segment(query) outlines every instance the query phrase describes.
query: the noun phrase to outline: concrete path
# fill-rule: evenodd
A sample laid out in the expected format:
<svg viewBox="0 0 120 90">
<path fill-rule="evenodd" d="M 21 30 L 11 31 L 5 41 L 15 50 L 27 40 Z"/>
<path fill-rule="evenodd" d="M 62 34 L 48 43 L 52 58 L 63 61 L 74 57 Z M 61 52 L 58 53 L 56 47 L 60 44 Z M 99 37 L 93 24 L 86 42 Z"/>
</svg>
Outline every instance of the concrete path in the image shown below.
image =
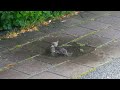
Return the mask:
<svg viewBox="0 0 120 90">
<path fill-rule="evenodd" d="M 69 18 L 67 18 L 63 21 L 57 21 L 50 24 L 49 26 L 45 27 L 38 27 L 41 29 L 38 31 L 36 31 L 22 34 L 19 36 L 15 38 L 11 39 L 0 40 L 0 79 L 78 79 L 83 77 L 89 73 L 94 71 L 98 67 L 104 64 L 113 60 L 113 58 L 119 58 L 120 54 L 119 50 L 120 48 L 120 27 L 120 12 L 114 11 L 85 11 L 87 12 L 82 12 L 78 15 L 73 16 Z M 52 57 L 45 54 L 46 48 L 50 47 L 50 43 L 59 40 L 59 45 L 64 46 L 70 51 L 75 53 L 76 56 L 68 57 Z M 67 47 L 72 42 L 80 43 L 86 45 L 81 47 L 84 51 L 84 53 L 79 53 L 79 49 L 71 48 Z"/>
</svg>

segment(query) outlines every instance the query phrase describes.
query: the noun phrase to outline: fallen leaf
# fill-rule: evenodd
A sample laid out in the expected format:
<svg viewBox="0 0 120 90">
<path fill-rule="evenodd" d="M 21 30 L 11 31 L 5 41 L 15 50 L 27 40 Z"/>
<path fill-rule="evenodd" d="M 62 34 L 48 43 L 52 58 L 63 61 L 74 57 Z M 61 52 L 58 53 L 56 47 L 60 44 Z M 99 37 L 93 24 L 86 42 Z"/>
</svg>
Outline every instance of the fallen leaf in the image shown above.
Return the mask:
<svg viewBox="0 0 120 90">
<path fill-rule="evenodd" d="M 10 64 L 6 65 L 6 68 L 10 68 L 14 66 L 16 64 Z"/>
<path fill-rule="evenodd" d="M 66 20 L 62 20 L 64 21 L 60 21 L 62 22 L 66 22 Z"/>
<path fill-rule="evenodd" d="M 47 22 L 43 22 L 43 25 L 48 26 L 49 23 Z"/>
<path fill-rule="evenodd" d="M 75 15 L 78 15 L 79 13 L 79 11 L 75 12 Z"/>
</svg>

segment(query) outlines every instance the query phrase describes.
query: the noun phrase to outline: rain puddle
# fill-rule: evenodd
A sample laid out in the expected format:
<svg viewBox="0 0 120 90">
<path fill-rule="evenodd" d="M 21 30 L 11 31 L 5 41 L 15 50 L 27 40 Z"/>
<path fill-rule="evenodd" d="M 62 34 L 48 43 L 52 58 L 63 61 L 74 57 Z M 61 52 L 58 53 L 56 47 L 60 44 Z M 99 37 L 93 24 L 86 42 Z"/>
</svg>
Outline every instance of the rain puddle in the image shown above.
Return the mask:
<svg viewBox="0 0 120 90">
<path fill-rule="evenodd" d="M 87 46 L 89 45 L 82 44 L 75 42 L 71 42 L 73 43 L 66 44 L 68 45 L 58 46 L 61 47 L 67 50 L 68 53 L 72 53 L 72 55 L 68 57 L 78 57 L 91 52 L 96 49 L 94 48 L 96 47 Z M 47 47 L 45 51 L 42 55 L 49 57 L 62 57 L 60 56 L 65 57 L 65 55 L 61 55 L 57 54 L 56 56 L 52 56 L 50 50 L 50 45 L 48 48 Z"/>
</svg>

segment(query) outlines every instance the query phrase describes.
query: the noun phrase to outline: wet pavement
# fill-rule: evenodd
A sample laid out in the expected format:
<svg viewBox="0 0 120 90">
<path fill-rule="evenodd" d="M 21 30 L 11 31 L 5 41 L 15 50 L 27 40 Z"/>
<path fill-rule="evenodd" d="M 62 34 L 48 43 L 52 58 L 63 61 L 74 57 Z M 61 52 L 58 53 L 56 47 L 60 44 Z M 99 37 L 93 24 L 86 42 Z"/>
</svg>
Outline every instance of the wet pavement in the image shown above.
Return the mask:
<svg viewBox="0 0 120 90">
<path fill-rule="evenodd" d="M 120 22 L 120 12 L 108 11 L 85 11 L 78 14 L 79 15 L 72 16 L 68 18 L 65 18 L 64 21 L 57 21 L 53 22 L 47 26 L 41 27 L 40 25 L 39 30 L 40 31 L 35 31 L 27 33 L 22 34 L 16 38 L 0 40 L 0 79 L 22 79 L 20 78 L 29 79 L 75 79 L 85 75 L 93 70 L 106 63 L 113 60 L 113 58 L 118 58 L 120 55 L 119 49 L 120 49 L 119 43 L 120 36 L 120 32 L 119 28 Z M 49 49 L 51 42 L 57 41 L 58 40 L 59 42 L 59 46 L 66 48 L 68 51 L 73 53 L 73 55 L 69 57 L 60 56 L 54 57 L 48 55 Z M 95 77 L 99 76 L 97 73 Z M 89 77 L 91 77 L 92 79 L 91 73 Z M 80 50 L 82 49 L 83 51 Z"/>
</svg>

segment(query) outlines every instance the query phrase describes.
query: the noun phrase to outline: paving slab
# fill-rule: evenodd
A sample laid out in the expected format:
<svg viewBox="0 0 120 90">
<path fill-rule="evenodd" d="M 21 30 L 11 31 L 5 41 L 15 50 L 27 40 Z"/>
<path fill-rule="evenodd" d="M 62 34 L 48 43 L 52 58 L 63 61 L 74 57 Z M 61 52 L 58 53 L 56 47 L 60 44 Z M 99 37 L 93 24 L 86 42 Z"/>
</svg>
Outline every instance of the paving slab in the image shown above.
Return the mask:
<svg viewBox="0 0 120 90">
<path fill-rule="evenodd" d="M 73 16 L 70 18 L 64 20 L 63 24 L 67 27 L 69 27 L 79 25 L 85 23 L 86 23 L 90 20 L 94 19 L 99 16 L 100 16 L 100 13 L 98 14 L 96 14 L 90 11 L 82 11 L 77 15 Z M 105 15 L 107 12 L 104 12 Z M 103 14 L 104 13 L 101 14 L 102 16 Z"/>
<path fill-rule="evenodd" d="M 0 41 L 0 47 L 9 49 L 15 47 L 17 45 L 25 44 L 25 43 L 33 41 L 31 40 L 39 39 L 41 37 L 46 35 L 47 34 L 37 31 L 35 32 L 29 32 L 22 34 L 17 37 L 9 39 L 5 39 Z"/>
<path fill-rule="evenodd" d="M 9 66 L 9 65 L 15 63 L 11 61 L 10 61 L 7 59 L 1 59 L 0 62 L 0 68 L 3 68 Z"/>
<path fill-rule="evenodd" d="M 56 67 L 49 70 L 49 71 L 60 75 L 65 76 L 69 78 L 75 78 L 75 76 L 81 74 L 86 71 L 92 68 L 84 66 L 81 65 L 78 65 L 74 63 L 68 62 L 65 63 L 60 65 Z"/>
<path fill-rule="evenodd" d="M 0 49 L 1 52 L 6 51 L 8 51 L 8 48 L 1 46 Z"/>
<path fill-rule="evenodd" d="M 68 52 L 73 53 L 71 54 L 73 55 L 68 58 L 69 60 L 74 59 L 87 53 L 89 53 L 95 50 L 95 47 L 90 46 L 82 44 L 84 45 L 82 46 L 78 45 L 80 44 L 76 45 L 74 41 L 72 44 L 72 42 L 69 44 L 67 45 L 73 45 L 71 46 L 64 46 L 65 50 L 66 48 Z"/>
<path fill-rule="evenodd" d="M 47 69 L 52 67 L 52 65 L 39 61 L 32 59 L 28 60 L 27 60 L 23 62 L 18 64 L 14 67 L 12 68 L 18 71 L 26 73 L 32 76 L 33 75 L 38 74 L 46 70 L 47 70 Z"/>
<path fill-rule="evenodd" d="M 71 35 L 67 35 L 67 34 L 63 32 L 60 32 L 56 34 L 52 34 L 48 37 L 46 37 L 42 40 L 51 44 L 51 42 L 54 42 L 59 41 L 59 45 L 61 45 L 70 41 L 76 38 L 78 37 L 76 37 Z"/>
<path fill-rule="evenodd" d="M 50 64 L 51 65 L 57 65 L 61 63 L 65 63 L 64 62 L 69 60 L 73 58 L 69 57 L 61 57 L 63 56 L 59 57 L 46 56 L 48 55 L 44 56 L 38 56 L 34 58 L 35 60 L 39 61 Z"/>
<path fill-rule="evenodd" d="M 38 31 L 35 31 L 23 33 L 19 36 L 16 38 L 18 39 L 22 40 L 20 39 L 24 40 L 24 38 L 27 38 L 25 40 L 28 41 L 36 39 L 43 37 L 47 35 L 46 33 L 41 32 L 41 30 L 36 30 Z"/>
<path fill-rule="evenodd" d="M 64 24 L 64 26 L 69 28 L 73 26 L 76 26 L 82 23 L 83 21 L 84 20 L 77 19 L 73 17 L 73 18 L 66 19 L 66 20 L 60 22 Z"/>
<path fill-rule="evenodd" d="M 74 16 L 74 18 L 80 20 L 83 24 L 83 22 L 87 22 L 87 21 L 97 18 L 95 17 L 99 17 L 104 14 L 95 14 L 90 11 L 81 11 L 78 15 Z"/>
<path fill-rule="evenodd" d="M 102 48 L 99 48 L 92 52 L 93 53 L 99 56 L 103 56 L 107 58 L 110 58 L 108 57 L 112 58 L 116 58 L 120 56 L 120 50 L 119 52 L 120 47 L 119 43 L 120 45 L 120 41 L 118 40 L 119 41 L 115 41 L 110 43 L 106 45 L 101 47 Z"/>
<path fill-rule="evenodd" d="M 110 25 L 112 26 L 108 27 L 114 30 L 119 30 L 120 32 L 120 24 L 116 25 L 118 24 L 114 25 Z"/>
<path fill-rule="evenodd" d="M 93 53 L 89 53 L 82 56 L 79 56 L 79 57 L 73 60 L 71 60 L 71 62 L 81 65 L 83 65 L 91 67 L 96 67 L 106 62 L 107 62 L 108 58 L 107 60 L 103 55 L 99 56 Z"/>
<path fill-rule="evenodd" d="M 94 31 L 86 28 L 84 28 L 77 26 L 73 26 L 73 27 L 65 29 L 63 32 L 67 34 L 73 35 L 77 37 L 78 37 L 82 36 L 91 32 L 92 32 Z"/>
<path fill-rule="evenodd" d="M 86 37 L 85 37 L 81 39 L 78 41 L 77 42 L 88 45 L 88 46 L 97 47 L 110 41 L 112 40 L 110 39 L 96 35 L 91 35 Z"/>
<path fill-rule="evenodd" d="M 45 49 L 51 45 L 51 43 L 43 41 L 45 40 L 43 38 L 42 40 L 38 40 L 31 43 L 22 47 L 25 49 L 28 49 L 33 51 L 37 49 L 39 50 L 42 49 L 40 50 L 44 49 Z M 41 51 L 40 53 L 42 53 Z M 38 50 L 38 52 L 39 52 L 39 51 Z"/>
<path fill-rule="evenodd" d="M 112 25 L 108 24 L 107 24 L 95 21 L 93 21 L 83 24 L 79 25 L 79 26 L 93 30 L 103 30 L 109 27 L 110 26 Z"/>
<path fill-rule="evenodd" d="M 44 33 L 48 34 L 58 32 L 66 28 L 64 25 L 65 24 L 60 22 L 62 21 L 58 20 L 57 21 L 53 21 L 53 22 L 46 26 L 40 26 L 39 29 L 42 33 Z"/>
<path fill-rule="evenodd" d="M 115 30 L 111 28 L 108 28 L 108 29 L 100 31 L 95 34 L 96 35 L 107 38 L 111 39 L 115 39 L 120 38 L 120 31 L 119 30 Z"/>
<path fill-rule="evenodd" d="M 29 78 L 30 79 L 69 79 L 66 77 L 64 77 L 50 72 L 44 72 L 40 74 L 38 74 Z"/>
<path fill-rule="evenodd" d="M 2 58 L 8 59 L 10 61 L 14 62 L 18 62 L 26 59 L 38 54 L 43 54 L 45 51 L 46 50 L 42 48 L 44 47 L 40 47 L 40 44 L 42 44 L 42 45 L 46 43 L 41 42 L 43 43 L 38 42 L 40 43 L 38 44 L 34 43 L 36 44 L 33 43 L 26 45 L 22 47 L 17 48 L 13 50 L 6 52 L 5 52 L 1 54 Z"/>
<path fill-rule="evenodd" d="M 20 41 L 18 39 L 17 41 L 14 39 L 4 39 L 6 40 L 1 40 L 0 43 L 0 47 L 3 48 L 7 48 L 7 51 L 8 49 L 20 44 Z"/>
<path fill-rule="evenodd" d="M 113 60 L 99 67 L 97 67 L 97 69 L 95 71 L 91 72 L 86 75 L 80 78 L 83 79 L 120 79 L 120 58 L 113 58 Z"/>
<path fill-rule="evenodd" d="M 97 15 L 102 15 L 111 13 L 113 11 L 88 11 L 91 13 Z"/>
<path fill-rule="evenodd" d="M 15 70 L 10 69 L 2 72 L 0 72 L 0 79 L 25 79 L 30 76 L 28 75 L 23 73 Z"/>
<path fill-rule="evenodd" d="M 113 25 L 117 25 L 120 24 L 120 18 L 115 17 L 111 16 L 104 16 L 97 18 L 96 21 L 104 23 Z"/>
</svg>

